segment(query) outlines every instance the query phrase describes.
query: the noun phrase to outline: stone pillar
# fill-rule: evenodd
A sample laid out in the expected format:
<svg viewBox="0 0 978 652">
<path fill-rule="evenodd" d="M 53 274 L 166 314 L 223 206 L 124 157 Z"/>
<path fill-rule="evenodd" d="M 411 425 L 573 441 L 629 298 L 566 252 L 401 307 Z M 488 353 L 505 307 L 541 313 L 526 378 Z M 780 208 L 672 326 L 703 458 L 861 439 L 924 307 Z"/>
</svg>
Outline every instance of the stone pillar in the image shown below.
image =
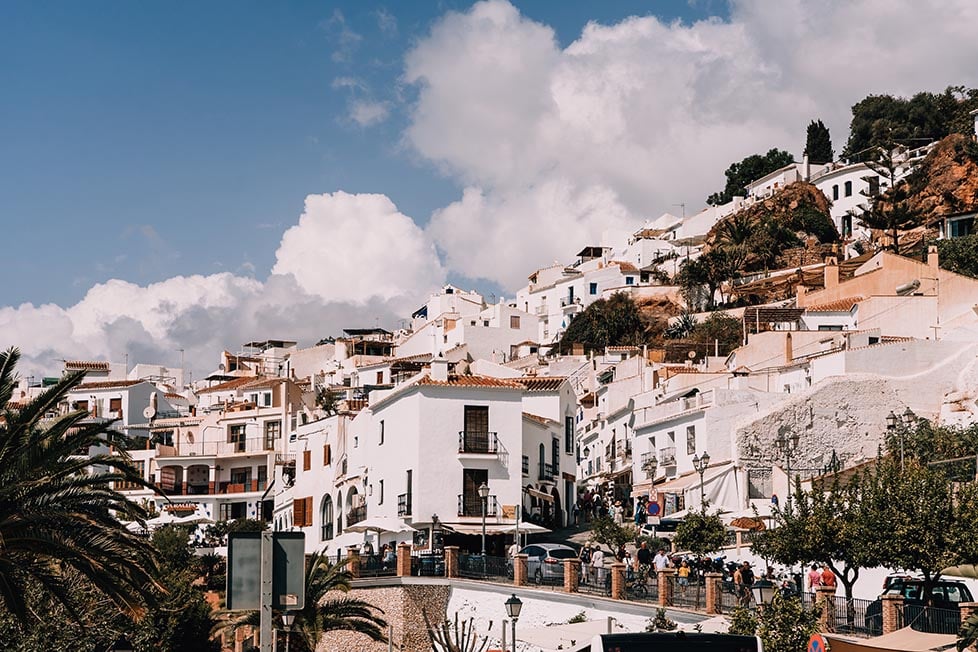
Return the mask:
<svg viewBox="0 0 978 652">
<path fill-rule="evenodd" d="M 891 633 L 901 628 L 903 617 L 903 609 L 904 599 L 902 595 L 895 595 L 887 594 L 881 596 L 882 618 L 882 633 L 885 634 Z"/>
<path fill-rule="evenodd" d="M 514 558 L 514 586 L 526 586 L 528 577 L 527 564 L 528 556 L 525 554 L 517 554 Z"/>
<path fill-rule="evenodd" d="M 360 566 L 359 551 L 356 546 L 350 546 L 348 549 L 348 554 L 346 562 L 346 567 L 352 578 L 356 578 L 359 577 Z"/>
<path fill-rule="evenodd" d="M 411 576 L 411 545 L 406 543 L 401 543 L 397 545 L 396 554 L 396 572 L 398 577 Z"/>
<path fill-rule="evenodd" d="M 444 548 L 445 562 L 445 578 L 455 578 L 459 577 L 459 546 L 447 546 Z"/>
<path fill-rule="evenodd" d="M 705 590 L 706 612 L 709 616 L 721 613 L 720 604 L 720 596 L 721 590 L 720 583 L 722 579 L 722 574 L 713 572 L 705 573 Z"/>
<path fill-rule="evenodd" d="M 836 610 L 835 609 L 835 597 L 836 587 L 817 586 L 816 599 L 817 603 L 821 608 L 821 627 L 823 632 L 831 632 L 835 631 Z"/>
<path fill-rule="evenodd" d="M 625 568 L 625 563 L 616 562 L 611 564 L 610 570 L 611 574 L 611 599 L 625 600 L 626 595 Z"/>
<path fill-rule="evenodd" d="M 675 568 L 666 568 L 658 571 L 658 587 L 659 605 L 663 607 L 672 606 L 673 598 L 674 577 L 676 573 Z"/>
<path fill-rule="evenodd" d="M 564 591 L 570 593 L 574 593 L 578 592 L 581 563 L 580 559 L 566 559 L 563 561 L 564 581 Z"/>
</svg>

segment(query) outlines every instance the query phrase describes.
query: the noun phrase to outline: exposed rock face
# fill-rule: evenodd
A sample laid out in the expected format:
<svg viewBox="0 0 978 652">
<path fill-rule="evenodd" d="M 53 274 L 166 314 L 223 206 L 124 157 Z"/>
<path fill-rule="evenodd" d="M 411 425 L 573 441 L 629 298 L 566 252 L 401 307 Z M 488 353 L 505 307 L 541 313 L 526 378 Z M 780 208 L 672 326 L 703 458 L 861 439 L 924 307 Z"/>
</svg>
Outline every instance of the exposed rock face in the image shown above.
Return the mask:
<svg viewBox="0 0 978 652">
<path fill-rule="evenodd" d="M 978 145 L 965 135 L 953 134 L 941 140 L 929 153 L 915 173 L 908 178 L 910 194 L 907 200 L 908 208 L 920 215 L 920 224 L 926 225 L 941 217 L 968 212 L 978 211 Z M 889 196 L 883 196 L 880 201 L 886 202 Z"/>
<path fill-rule="evenodd" d="M 452 587 L 445 585 L 405 585 L 399 586 L 352 590 L 347 596 L 361 599 L 383 610 L 383 616 L 392 627 L 392 638 L 395 650 L 425 651 L 431 649 L 431 643 L 422 615 L 422 608 L 432 622 L 440 622 L 445 616 Z M 317 648 L 318 652 L 387 652 L 388 644 L 374 642 L 364 635 L 350 632 L 330 631 L 322 637 Z"/>
</svg>

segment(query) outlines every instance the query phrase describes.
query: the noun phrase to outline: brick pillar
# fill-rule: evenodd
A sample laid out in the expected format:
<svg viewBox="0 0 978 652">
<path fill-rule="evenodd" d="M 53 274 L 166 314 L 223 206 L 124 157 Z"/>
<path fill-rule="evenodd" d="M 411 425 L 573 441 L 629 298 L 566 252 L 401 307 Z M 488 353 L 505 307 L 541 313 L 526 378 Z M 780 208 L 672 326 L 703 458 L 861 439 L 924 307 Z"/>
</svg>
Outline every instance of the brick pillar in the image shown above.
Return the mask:
<svg viewBox="0 0 978 652">
<path fill-rule="evenodd" d="M 888 594 L 881 596 L 882 610 L 882 633 L 887 634 L 896 631 L 901 628 L 903 617 L 903 607 L 904 599 L 902 595 L 892 595 Z"/>
<path fill-rule="evenodd" d="M 718 573 L 710 572 L 705 574 L 705 590 L 706 612 L 709 615 L 714 615 L 720 613 L 720 583 L 722 579 L 722 574 Z"/>
<path fill-rule="evenodd" d="M 401 543 L 397 545 L 396 554 L 396 572 L 398 577 L 411 576 L 411 545 L 406 543 Z"/>
<path fill-rule="evenodd" d="M 444 548 L 445 562 L 445 577 L 450 578 L 455 578 L 459 577 L 459 546 L 447 546 Z"/>
<path fill-rule="evenodd" d="M 611 599 L 624 600 L 626 592 L 625 575 L 625 563 L 616 562 L 611 564 L 610 568 L 611 576 Z"/>
<path fill-rule="evenodd" d="M 821 626 L 823 632 L 833 632 L 835 628 L 835 587 L 818 586 L 816 594 L 816 602 L 822 608 L 820 620 Z"/>
<path fill-rule="evenodd" d="M 360 566 L 359 553 L 357 546 L 350 546 L 348 549 L 348 554 L 346 563 L 347 569 L 353 579 L 359 577 Z"/>
<path fill-rule="evenodd" d="M 528 577 L 527 562 L 528 556 L 525 554 L 517 554 L 514 558 L 514 586 L 526 586 Z"/>
<path fill-rule="evenodd" d="M 672 606 L 673 596 L 674 577 L 676 572 L 674 568 L 666 568 L 658 571 L 658 587 L 659 605 L 663 607 Z"/>
<path fill-rule="evenodd" d="M 565 559 L 563 563 L 564 579 L 564 591 L 570 593 L 574 593 L 578 592 L 581 563 L 580 559 Z"/>
<path fill-rule="evenodd" d="M 978 602 L 963 602 L 959 603 L 961 623 L 963 625 L 966 619 L 973 613 L 978 612 Z"/>
</svg>

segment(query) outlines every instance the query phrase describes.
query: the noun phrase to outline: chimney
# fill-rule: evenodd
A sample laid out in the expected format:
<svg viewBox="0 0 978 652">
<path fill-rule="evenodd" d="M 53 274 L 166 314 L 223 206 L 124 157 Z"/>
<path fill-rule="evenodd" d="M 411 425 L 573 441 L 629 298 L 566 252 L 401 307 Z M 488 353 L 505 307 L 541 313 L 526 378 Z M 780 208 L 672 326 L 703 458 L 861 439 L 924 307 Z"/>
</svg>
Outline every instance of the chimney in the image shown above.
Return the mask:
<svg viewBox="0 0 978 652">
<path fill-rule="evenodd" d="M 937 247 L 933 245 L 928 247 L 927 256 L 927 265 L 936 272 L 939 267 L 939 256 Z"/>
<path fill-rule="evenodd" d="M 837 258 L 833 257 L 829 257 L 826 261 L 824 269 L 824 285 L 826 289 L 836 287 L 839 283 L 839 270 Z"/>
<path fill-rule="evenodd" d="M 448 363 L 443 354 L 439 353 L 432 361 L 430 367 L 431 368 L 430 375 L 431 379 L 438 382 L 448 382 Z"/>
<path fill-rule="evenodd" d="M 791 332 L 787 332 L 785 339 L 785 364 L 787 365 L 791 363 L 793 359 L 793 348 L 792 337 Z"/>
<path fill-rule="evenodd" d="M 803 166 L 803 180 L 807 182 L 810 180 L 810 162 L 808 154 L 804 154 L 802 168 Z"/>
</svg>

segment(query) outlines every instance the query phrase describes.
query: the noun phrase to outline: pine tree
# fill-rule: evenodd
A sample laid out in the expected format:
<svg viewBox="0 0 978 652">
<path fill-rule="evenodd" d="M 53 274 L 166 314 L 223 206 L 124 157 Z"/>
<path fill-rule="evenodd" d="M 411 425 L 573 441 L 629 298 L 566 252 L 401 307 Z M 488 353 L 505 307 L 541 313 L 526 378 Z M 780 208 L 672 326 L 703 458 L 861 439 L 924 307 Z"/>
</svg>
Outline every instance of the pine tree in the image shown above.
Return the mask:
<svg viewBox="0 0 978 652">
<path fill-rule="evenodd" d="M 807 132 L 806 144 L 804 152 L 808 157 L 809 161 L 814 164 L 824 164 L 834 161 L 834 152 L 832 146 L 830 134 L 828 129 L 821 120 L 814 120 L 808 125 Z"/>
</svg>

